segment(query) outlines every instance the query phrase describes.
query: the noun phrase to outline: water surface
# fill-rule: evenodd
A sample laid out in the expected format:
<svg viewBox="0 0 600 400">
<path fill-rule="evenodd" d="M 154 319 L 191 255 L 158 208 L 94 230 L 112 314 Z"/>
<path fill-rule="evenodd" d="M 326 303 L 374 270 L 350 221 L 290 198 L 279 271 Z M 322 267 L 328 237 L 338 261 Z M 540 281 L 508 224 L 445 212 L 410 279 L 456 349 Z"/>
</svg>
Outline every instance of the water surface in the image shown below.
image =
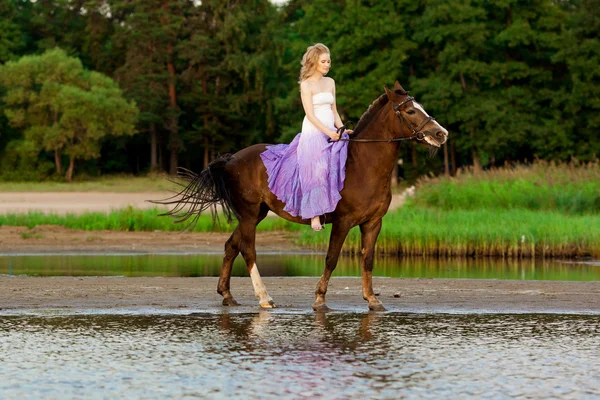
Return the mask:
<svg viewBox="0 0 600 400">
<path fill-rule="evenodd" d="M 218 276 L 222 261 L 222 254 L 171 254 L 71 255 L 6 255 L 0 256 L 0 274 L 44 276 L 180 276 L 184 277 L 211 276 Z M 486 258 L 476 259 L 447 259 L 380 257 L 375 260 L 374 276 L 420 278 L 457 278 L 578 281 L 600 281 L 600 262 L 579 263 L 542 260 L 503 260 Z M 323 271 L 325 254 L 259 254 L 257 262 L 262 276 L 320 276 Z M 360 276 L 360 259 L 356 257 L 342 256 L 334 273 L 335 276 Z M 236 259 L 233 269 L 233 276 L 249 276 L 241 256 Z"/>
<path fill-rule="evenodd" d="M 245 314 L 148 315 L 4 316 L 0 317 L 0 398 L 145 398 L 149 399 L 211 397 L 216 398 L 373 398 L 499 398 L 516 397 L 539 398 L 591 398 L 600 393 L 600 317 L 569 315 L 480 315 L 339 313 L 295 314 L 261 312 Z"/>
</svg>

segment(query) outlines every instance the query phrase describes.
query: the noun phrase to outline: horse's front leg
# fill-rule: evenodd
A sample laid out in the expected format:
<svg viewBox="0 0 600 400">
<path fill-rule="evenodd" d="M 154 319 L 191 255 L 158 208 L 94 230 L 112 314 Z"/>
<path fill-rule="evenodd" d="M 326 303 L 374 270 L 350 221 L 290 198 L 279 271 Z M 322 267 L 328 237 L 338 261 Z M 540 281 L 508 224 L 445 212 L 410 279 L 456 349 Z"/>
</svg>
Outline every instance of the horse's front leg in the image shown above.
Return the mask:
<svg viewBox="0 0 600 400">
<path fill-rule="evenodd" d="M 326 261 L 326 264 L 323 275 L 321 277 L 316 289 L 316 300 L 312 307 L 316 311 L 325 311 L 329 310 L 326 304 L 325 297 L 327 290 L 329 280 L 333 271 L 336 267 L 341 249 L 345 239 L 351 227 L 349 223 L 338 222 L 333 224 Z"/>
<path fill-rule="evenodd" d="M 360 225 L 362 241 L 362 257 L 361 261 L 362 277 L 362 289 L 363 297 L 368 303 L 369 309 L 375 311 L 385 311 L 383 304 L 375 296 L 372 285 L 372 276 L 374 253 L 376 241 L 381 229 L 382 223 L 381 219 L 374 221 L 370 221 Z"/>
</svg>

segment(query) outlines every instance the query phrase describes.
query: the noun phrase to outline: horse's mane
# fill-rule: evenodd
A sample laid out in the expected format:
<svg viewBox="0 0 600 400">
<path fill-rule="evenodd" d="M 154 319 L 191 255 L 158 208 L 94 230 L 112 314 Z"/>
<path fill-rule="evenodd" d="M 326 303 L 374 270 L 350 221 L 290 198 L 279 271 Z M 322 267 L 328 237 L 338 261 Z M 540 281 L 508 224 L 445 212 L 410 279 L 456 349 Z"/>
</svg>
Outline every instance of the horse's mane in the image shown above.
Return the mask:
<svg viewBox="0 0 600 400">
<path fill-rule="evenodd" d="M 385 92 L 375 100 L 362 115 L 355 127 L 353 136 L 356 136 L 361 133 L 362 130 L 370 123 L 374 116 L 389 100 Z"/>
</svg>

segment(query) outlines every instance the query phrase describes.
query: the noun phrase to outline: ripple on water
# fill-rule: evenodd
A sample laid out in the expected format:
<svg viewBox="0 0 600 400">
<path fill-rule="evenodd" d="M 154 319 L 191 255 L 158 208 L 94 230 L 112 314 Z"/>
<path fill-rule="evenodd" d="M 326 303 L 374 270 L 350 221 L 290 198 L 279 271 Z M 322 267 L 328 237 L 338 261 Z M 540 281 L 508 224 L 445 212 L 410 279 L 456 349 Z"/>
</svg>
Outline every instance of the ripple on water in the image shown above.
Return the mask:
<svg viewBox="0 0 600 400">
<path fill-rule="evenodd" d="M 260 312 L 253 314 L 215 314 L 156 316 L 80 315 L 47 317 L 13 316 L 0 317 L 0 397 L 89 398 L 131 397 L 152 398 L 196 396 L 231 397 L 305 397 L 324 396 L 328 398 L 475 397 L 583 397 L 600 392 L 600 317 L 569 315 L 435 315 L 352 313 L 311 314 L 276 314 Z"/>
</svg>

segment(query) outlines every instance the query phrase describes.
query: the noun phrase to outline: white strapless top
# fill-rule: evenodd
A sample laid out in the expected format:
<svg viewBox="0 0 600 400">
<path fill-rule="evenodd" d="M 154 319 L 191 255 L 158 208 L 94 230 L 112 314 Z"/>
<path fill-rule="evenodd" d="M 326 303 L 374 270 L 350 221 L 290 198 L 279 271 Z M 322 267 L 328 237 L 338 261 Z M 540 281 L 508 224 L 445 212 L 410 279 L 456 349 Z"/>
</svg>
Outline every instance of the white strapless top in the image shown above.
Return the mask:
<svg viewBox="0 0 600 400">
<path fill-rule="evenodd" d="M 327 109 L 331 110 L 331 105 L 333 104 L 334 100 L 333 94 L 330 92 L 320 92 L 312 96 L 313 108 L 315 111 L 320 110 L 327 110 Z"/>
</svg>

